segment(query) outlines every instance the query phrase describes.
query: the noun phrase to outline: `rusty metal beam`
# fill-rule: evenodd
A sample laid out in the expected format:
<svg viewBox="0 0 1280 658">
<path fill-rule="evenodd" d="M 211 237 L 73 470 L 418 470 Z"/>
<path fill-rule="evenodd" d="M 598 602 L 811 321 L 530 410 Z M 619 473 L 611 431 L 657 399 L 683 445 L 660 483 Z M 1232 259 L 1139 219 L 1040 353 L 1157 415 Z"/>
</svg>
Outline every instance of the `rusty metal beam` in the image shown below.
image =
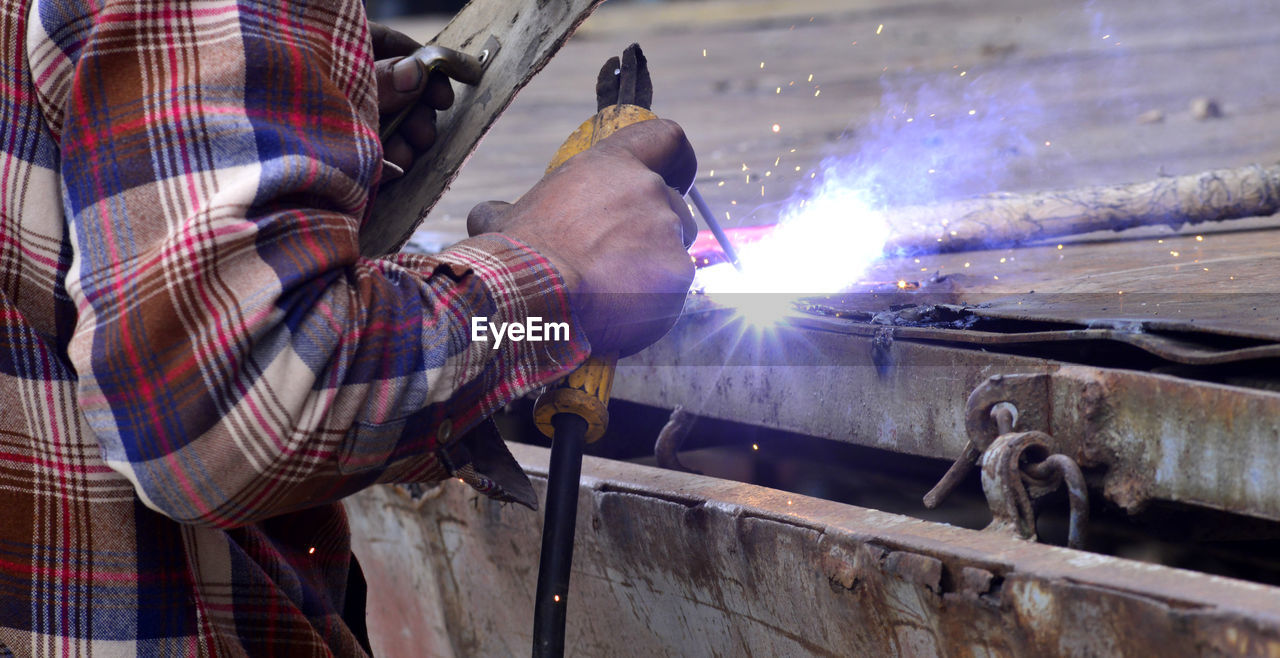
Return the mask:
<svg viewBox="0 0 1280 658">
<path fill-rule="evenodd" d="M 1276 655 L 1280 650 L 1280 589 L 1018 540 L 1000 533 L 974 531 L 713 478 L 590 458 L 584 464 L 567 636 L 568 655 L 1163 655 Z M 370 582 L 370 628 L 380 655 L 518 655 L 527 650 L 537 561 L 538 514 L 493 502 L 450 480 L 418 502 L 392 488 L 375 488 L 350 499 L 348 506 L 360 556 Z M 545 487 L 547 449 L 511 446 L 541 492 Z"/>
<path fill-rule="evenodd" d="M 768 334 L 767 345 L 726 327 L 727 311 L 687 314 L 661 342 L 619 364 L 613 397 L 670 409 L 678 405 L 698 415 L 753 424 L 903 453 L 945 459 L 960 457 L 966 445 L 966 399 L 992 376 L 1045 373 L 1040 388 L 1024 390 L 1019 430 L 1044 430 L 1058 441 L 1056 449 L 1095 471 L 1109 500 L 1134 511 L 1154 499 L 1181 502 L 1280 521 L 1280 394 L 1147 372 L 1089 367 L 899 337 L 890 326 L 875 334 L 827 331 L 810 326 L 782 326 Z"/>
</svg>

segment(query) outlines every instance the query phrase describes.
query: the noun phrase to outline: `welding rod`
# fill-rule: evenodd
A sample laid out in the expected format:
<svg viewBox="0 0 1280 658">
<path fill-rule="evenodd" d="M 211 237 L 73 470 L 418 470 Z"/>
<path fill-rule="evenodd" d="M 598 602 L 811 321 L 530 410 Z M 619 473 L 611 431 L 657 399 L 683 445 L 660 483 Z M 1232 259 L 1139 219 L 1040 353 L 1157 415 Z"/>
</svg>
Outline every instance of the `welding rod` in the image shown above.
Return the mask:
<svg viewBox="0 0 1280 658">
<path fill-rule="evenodd" d="M 730 241 L 696 186 L 691 185 L 688 192 L 688 198 L 698 210 L 724 252 L 726 257 L 733 266 L 741 272 L 742 266 Z"/>
</svg>

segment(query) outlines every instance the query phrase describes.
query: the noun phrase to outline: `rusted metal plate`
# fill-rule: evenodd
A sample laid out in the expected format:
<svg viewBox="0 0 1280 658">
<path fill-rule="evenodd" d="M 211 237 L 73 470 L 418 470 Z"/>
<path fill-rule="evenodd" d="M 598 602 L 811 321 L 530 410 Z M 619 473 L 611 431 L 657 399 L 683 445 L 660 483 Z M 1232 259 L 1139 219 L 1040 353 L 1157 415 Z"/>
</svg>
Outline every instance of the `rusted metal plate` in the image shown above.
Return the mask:
<svg viewBox="0 0 1280 658">
<path fill-rule="evenodd" d="M 667 336 L 651 348 L 621 362 L 615 380 L 613 397 L 665 408 L 681 406 L 690 413 L 790 431 L 909 454 L 953 460 L 961 454 L 968 438 L 965 403 L 972 391 L 991 377 L 1031 373 L 1052 373 L 1033 400 L 1018 392 L 1022 414 L 1018 429 L 1046 431 L 1057 440 L 1057 449 L 1091 470 L 1107 498 L 1132 511 L 1154 499 L 1181 502 L 1280 521 L 1280 393 L 1205 382 L 1146 372 L 1078 366 L 957 346 L 894 339 L 891 326 L 874 335 L 820 331 L 811 326 L 781 326 L 763 337 L 725 328 L 728 312 L 688 313 Z"/>
<path fill-rule="evenodd" d="M 1206 335 L 1191 323 L 1168 322 L 1138 317 L 1123 317 L 1123 304 L 1110 317 L 1101 315 L 1119 298 L 1109 295 L 1075 296 L 1053 295 L 998 297 L 981 303 L 968 295 L 964 304 L 936 303 L 922 299 L 918 305 L 906 293 L 892 296 L 897 303 L 889 304 L 881 295 L 858 294 L 805 300 L 798 304 L 804 311 L 789 321 L 792 325 L 824 331 L 870 336 L 889 331 L 895 339 L 952 343 L 980 348 L 1002 349 L 1036 347 L 1071 343 L 1082 345 L 1110 342 L 1134 347 L 1171 363 L 1202 366 L 1280 358 L 1280 342 L 1222 341 Z M 1207 295 L 1183 296 L 1136 294 L 1123 300 L 1133 307 L 1193 314 L 1206 302 L 1212 302 Z M 1280 304 L 1280 295 L 1251 295 L 1247 302 L 1263 309 Z M 1066 320 L 1071 311 L 1079 312 L 1085 303 L 1093 303 L 1100 315 L 1089 319 Z M 1063 316 L 1054 319 L 1046 310 Z M 1215 304 L 1209 311 L 1221 309 Z"/>
<path fill-rule="evenodd" d="M 1066 323 L 1086 327 L 1121 327 L 1131 332 L 1152 331 L 1196 332 L 1280 342 L 1280 284 L 1274 266 L 1280 256 L 1280 231 L 1275 218 L 1250 220 L 1238 225 L 1230 223 L 1178 234 L 1162 229 L 1108 237 L 1104 240 L 1086 239 L 1042 246 L 923 256 L 910 259 L 888 259 L 872 265 L 869 280 L 926 279 L 937 273 L 948 278 L 954 303 L 971 307 L 975 313 L 988 317 Z"/>
<path fill-rule="evenodd" d="M 901 342 L 875 345 L 875 337 L 783 328 L 766 334 L 743 334 L 727 312 L 686 313 L 667 336 L 638 355 L 619 361 L 612 397 L 667 408 L 681 405 L 692 413 L 914 454 L 950 459 L 958 454 L 965 441 L 963 403 L 970 391 L 988 377 L 1000 373 L 1040 372 L 1057 368 L 1057 364 L 1044 360 Z"/>
<path fill-rule="evenodd" d="M 1276 655 L 1280 650 L 1280 589 L 1038 544 L 702 476 L 589 458 L 584 463 L 566 643 L 569 655 L 826 655 L 988 656 L 1001 655 L 1088 656 L 1107 655 Z M 418 503 L 390 488 L 373 488 L 348 501 L 357 550 L 370 582 L 370 628 L 378 655 L 528 655 L 540 520 L 538 513 L 490 502 L 456 481 L 449 481 Z M 512 450 L 543 491 L 548 450 L 514 445 Z"/>
</svg>

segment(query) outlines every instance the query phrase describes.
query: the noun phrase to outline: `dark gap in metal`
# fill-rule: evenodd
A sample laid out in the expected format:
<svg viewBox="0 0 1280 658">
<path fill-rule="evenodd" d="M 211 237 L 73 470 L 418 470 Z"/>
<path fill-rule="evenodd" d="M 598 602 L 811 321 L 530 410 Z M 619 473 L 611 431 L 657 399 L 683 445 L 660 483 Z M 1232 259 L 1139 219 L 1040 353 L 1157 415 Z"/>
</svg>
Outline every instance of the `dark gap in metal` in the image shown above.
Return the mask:
<svg viewBox="0 0 1280 658">
<path fill-rule="evenodd" d="M 976 470 L 938 509 L 927 510 L 920 501 L 950 465 L 947 461 L 892 452 L 729 421 L 698 418 L 680 454 L 685 464 L 707 475 L 976 530 L 984 528 L 991 518 Z M 1137 514 L 1129 514 L 1097 495 L 1091 496 L 1088 551 L 1280 587 L 1280 523 L 1210 509 L 1156 501 Z M 653 441 L 670 414 L 669 410 L 616 400 L 611 405 L 610 433 L 587 449 L 594 455 L 654 466 Z M 1066 546 L 1069 520 L 1066 492 L 1059 490 L 1038 503 L 1037 529 L 1042 543 Z M 546 446 L 546 442 L 527 419 L 531 417 L 520 401 L 497 418 L 508 439 Z"/>
<path fill-rule="evenodd" d="M 799 307 L 804 314 L 861 324 L 872 324 L 878 326 L 930 328 L 1005 334 L 1020 334 L 1046 332 L 1079 331 L 1094 328 L 1106 328 L 1106 325 L 1093 326 L 1080 322 L 1076 322 L 1003 317 L 983 314 L 982 309 L 950 304 L 891 304 L 879 311 L 842 307 L 837 303 L 818 303 L 813 300 L 801 300 Z M 1211 330 L 1201 331 L 1159 327 L 1165 320 L 1149 319 L 1132 319 L 1131 324 L 1141 328 L 1141 334 L 1166 338 L 1212 350 L 1225 351 L 1274 344 L 1275 341 L 1227 334 Z"/>
</svg>

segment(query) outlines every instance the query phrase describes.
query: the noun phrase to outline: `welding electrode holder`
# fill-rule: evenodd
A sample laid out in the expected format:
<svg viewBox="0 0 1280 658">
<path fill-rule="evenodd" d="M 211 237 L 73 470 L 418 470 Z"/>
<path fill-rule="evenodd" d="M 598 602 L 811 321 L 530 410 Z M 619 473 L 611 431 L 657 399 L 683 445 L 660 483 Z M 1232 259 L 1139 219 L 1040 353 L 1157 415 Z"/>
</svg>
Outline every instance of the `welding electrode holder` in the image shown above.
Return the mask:
<svg viewBox="0 0 1280 658">
<path fill-rule="evenodd" d="M 535 405 L 534 414 L 535 424 L 546 437 L 555 438 L 554 418 L 561 414 L 572 414 L 584 419 L 587 425 L 584 431 L 585 443 L 595 443 L 605 434 L 609 420 L 608 404 L 617 360 L 617 355 L 601 356 L 593 355 L 577 369 L 539 397 Z"/>
<path fill-rule="evenodd" d="M 535 404 L 534 417 L 539 430 L 552 439 L 535 605 L 532 654 L 536 658 L 563 656 L 569 585 L 574 545 L 581 464 L 585 445 L 601 438 L 608 427 L 608 406 L 618 354 L 594 354 L 577 369 L 543 393 Z M 546 171 L 553 171 L 569 159 L 622 127 L 658 117 L 648 109 L 652 99 L 652 87 L 644 56 L 638 45 L 633 44 L 625 50 L 621 59 L 614 57 L 606 62 L 597 80 L 597 113 L 578 127 L 554 155 Z"/>
<path fill-rule="evenodd" d="M 569 584 L 572 561 L 582 455 L 586 444 L 599 440 L 606 431 L 609 419 L 608 406 L 618 354 L 593 355 L 577 369 L 545 391 L 535 403 L 534 418 L 539 430 L 552 440 L 534 616 L 533 655 L 537 658 L 562 656 Z M 657 117 L 647 109 L 632 105 L 613 105 L 604 108 L 577 129 L 554 156 L 548 171 L 556 169 L 571 157 L 624 126 Z"/>
</svg>

